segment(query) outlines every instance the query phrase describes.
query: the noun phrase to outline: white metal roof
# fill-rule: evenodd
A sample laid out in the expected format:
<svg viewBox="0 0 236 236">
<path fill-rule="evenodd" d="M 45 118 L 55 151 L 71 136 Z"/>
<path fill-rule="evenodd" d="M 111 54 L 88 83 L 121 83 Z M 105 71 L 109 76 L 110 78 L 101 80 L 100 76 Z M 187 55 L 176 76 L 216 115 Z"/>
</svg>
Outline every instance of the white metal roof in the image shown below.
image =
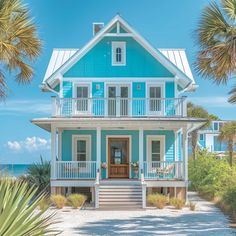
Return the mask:
<svg viewBox="0 0 236 236">
<path fill-rule="evenodd" d="M 80 49 L 53 49 L 53 50 L 47 69 L 44 78 L 43 82 L 48 78 L 59 68 L 70 58 L 74 55 L 74 53 L 78 51 Z"/>
<path fill-rule="evenodd" d="M 185 49 L 159 49 L 159 51 L 163 54 L 175 65 L 184 73 L 191 79 L 193 80 L 193 76 L 191 71 L 190 66 L 188 62 L 186 54 Z"/>
<path fill-rule="evenodd" d="M 176 66 L 185 74 L 191 79 L 193 80 L 193 76 L 187 58 L 186 53 L 184 49 L 159 49 L 160 52 L 166 57 Z M 70 58 L 80 49 L 53 49 L 53 52 L 48 66 L 46 72 L 45 76 L 43 81 L 44 81 L 48 78 Z"/>
</svg>

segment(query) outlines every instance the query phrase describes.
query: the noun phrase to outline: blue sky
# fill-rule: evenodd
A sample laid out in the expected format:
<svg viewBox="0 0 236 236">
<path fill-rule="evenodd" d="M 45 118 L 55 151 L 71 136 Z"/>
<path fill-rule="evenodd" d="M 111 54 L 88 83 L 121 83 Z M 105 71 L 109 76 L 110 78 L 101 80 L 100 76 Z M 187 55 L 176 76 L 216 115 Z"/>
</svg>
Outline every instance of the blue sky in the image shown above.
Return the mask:
<svg viewBox="0 0 236 236">
<path fill-rule="evenodd" d="M 97 21 L 106 23 L 117 13 L 121 14 L 127 21 L 155 47 L 160 48 L 186 48 L 188 57 L 191 64 L 194 64 L 194 58 L 197 46 L 194 40 L 193 32 L 197 25 L 200 14 L 203 8 L 210 1 L 204 0 L 193 1 L 185 0 L 180 0 L 176 1 L 170 0 L 136 0 L 101 0 L 97 1 L 91 0 L 72 0 L 68 1 L 62 0 L 42 0 L 38 1 L 30 0 L 25 0 L 38 27 L 38 33 L 43 42 L 44 46 L 41 56 L 33 66 L 35 73 L 34 79 L 30 85 L 24 86 L 15 84 L 13 75 L 7 77 L 7 82 L 11 90 L 9 96 L 4 104 L 0 104 L 0 163 L 30 163 L 38 161 L 41 153 L 44 159 L 50 159 L 50 134 L 30 123 L 30 119 L 40 117 L 46 117 L 50 115 L 51 107 L 50 93 L 44 93 L 40 91 L 39 86 L 43 78 L 53 48 L 81 48 L 92 36 L 92 23 Z M 193 71 L 197 83 L 199 87 L 195 93 L 187 94 L 190 100 L 205 107 L 210 112 L 217 115 L 222 119 L 234 119 L 236 116 L 236 107 L 227 103 L 227 94 L 232 84 L 231 82 L 226 86 L 216 86 L 211 81 L 205 80 L 200 77 Z"/>
</svg>

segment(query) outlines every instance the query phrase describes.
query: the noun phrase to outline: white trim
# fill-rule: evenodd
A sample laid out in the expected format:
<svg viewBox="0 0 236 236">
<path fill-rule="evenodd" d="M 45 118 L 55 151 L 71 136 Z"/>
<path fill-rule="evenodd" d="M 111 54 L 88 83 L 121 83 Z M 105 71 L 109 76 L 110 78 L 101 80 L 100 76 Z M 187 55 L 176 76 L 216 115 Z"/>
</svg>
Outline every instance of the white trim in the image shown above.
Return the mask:
<svg viewBox="0 0 236 236">
<path fill-rule="evenodd" d="M 166 161 L 165 150 L 165 140 L 166 136 L 164 135 L 147 135 L 146 138 L 146 161 L 148 162 L 152 162 L 151 157 L 151 141 L 160 141 L 160 161 Z"/>
<path fill-rule="evenodd" d="M 91 159 L 91 150 L 92 146 L 91 141 L 91 135 L 86 135 L 80 134 L 82 135 L 72 135 L 72 156 L 71 160 L 73 161 L 77 161 L 76 154 L 76 144 L 75 144 L 77 140 L 85 140 L 86 142 L 86 161 L 91 161 L 92 157 Z"/>
<path fill-rule="evenodd" d="M 112 66 L 126 66 L 126 42 L 124 41 L 112 41 L 111 52 L 111 56 Z M 116 48 L 121 48 L 121 62 L 116 62 L 115 57 L 116 59 Z"/>
<path fill-rule="evenodd" d="M 106 162 L 108 165 L 108 139 L 111 138 L 129 138 L 129 164 L 132 161 L 132 135 L 106 135 Z M 131 166 L 129 165 L 129 178 L 130 180 L 132 176 L 131 173 L 132 175 L 131 170 Z M 108 178 L 108 167 L 106 170 L 106 178 Z"/>
<path fill-rule="evenodd" d="M 146 83 L 150 82 L 161 83 L 170 82 L 174 82 L 176 78 L 172 77 L 132 77 L 73 77 L 67 77 L 62 79 L 65 81 L 72 82 L 90 83 L 88 82 L 102 82 L 119 83 L 123 83 L 122 80 L 124 80 L 124 82 L 146 82 Z M 117 81 L 117 78 L 118 79 L 120 80 Z M 116 82 L 115 80 L 116 79 Z"/>
<path fill-rule="evenodd" d="M 116 22 L 120 22 L 124 28 L 125 27 L 128 31 L 133 32 L 135 40 L 141 44 L 152 56 L 162 64 L 172 73 L 183 79 L 183 84 L 184 82 L 185 86 L 189 86 L 190 84 L 194 84 L 195 82 L 194 80 L 190 78 L 185 74 L 175 65 L 158 50 L 153 47 L 140 35 L 123 19 L 118 15 L 116 15 L 110 22 L 93 37 L 91 41 L 90 41 L 81 49 L 77 52 L 66 62 L 59 68 L 48 78 L 44 80 L 44 82 L 48 80 L 49 81 L 55 77 L 59 74 L 63 74 L 81 58 L 94 46 L 102 39 L 104 35 Z"/>
</svg>

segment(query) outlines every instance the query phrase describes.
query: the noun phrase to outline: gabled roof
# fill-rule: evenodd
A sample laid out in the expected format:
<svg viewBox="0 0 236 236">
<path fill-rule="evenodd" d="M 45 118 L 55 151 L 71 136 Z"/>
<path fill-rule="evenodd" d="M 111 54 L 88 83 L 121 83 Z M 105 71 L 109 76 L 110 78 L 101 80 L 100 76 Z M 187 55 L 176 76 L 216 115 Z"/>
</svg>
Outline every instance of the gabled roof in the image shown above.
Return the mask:
<svg viewBox="0 0 236 236">
<path fill-rule="evenodd" d="M 195 84 L 185 52 L 183 49 L 175 49 L 177 50 L 169 49 L 162 49 L 158 50 L 153 47 L 139 34 L 122 18 L 117 14 L 113 19 L 84 46 L 80 50 L 76 49 L 64 49 L 60 50 L 58 49 L 54 49 L 50 62 L 43 81 L 43 86 L 48 83 L 51 84 L 69 69 L 73 65 L 79 60 L 95 45 L 117 24 L 121 25 L 130 35 L 132 37 L 139 43 L 157 60 L 162 64 L 173 74 L 179 79 L 184 88 L 186 88 L 191 85 L 195 85 Z"/>
</svg>

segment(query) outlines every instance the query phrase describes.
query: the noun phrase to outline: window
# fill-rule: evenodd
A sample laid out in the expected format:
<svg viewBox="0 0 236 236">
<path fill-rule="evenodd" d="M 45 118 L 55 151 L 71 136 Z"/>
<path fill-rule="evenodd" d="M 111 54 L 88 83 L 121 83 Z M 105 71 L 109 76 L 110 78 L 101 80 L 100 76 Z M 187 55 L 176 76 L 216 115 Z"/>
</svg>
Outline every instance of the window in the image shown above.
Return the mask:
<svg viewBox="0 0 236 236">
<path fill-rule="evenodd" d="M 89 109 L 89 86 L 87 85 L 83 85 L 76 87 L 76 109 L 77 113 L 88 113 Z"/>
<path fill-rule="evenodd" d="M 161 110 L 161 99 L 160 101 L 161 95 L 161 87 L 159 86 L 150 86 L 149 89 L 149 111 L 152 112 L 160 112 Z"/>
<path fill-rule="evenodd" d="M 214 125 L 214 130 L 218 131 L 216 130 L 220 129 L 218 127 L 218 122 L 215 122 Z"/>
<path fill-rule="evenodd" d="M 204 134 L 200 134 L 199 137 L 200 141 L 203 141 L 204 139 Z"/>
<path fill-rule="evenodd" d="M 90 160 L 90 137 L 88 136 L 76 136 L 75 138 L 74 136 L 74 140 L 73 151 L 74 155 L 73 159 L 76 161 L 86 161 Z"/>
<path fill-rule="evenodd" d="M 126 65 L 126 43 L 124 42 L 112 42 L 112 65 L 115 66 L 122 66 Z"/>
<path fill-rule="evenodd" d="M 152 140 L 151 143 L 151 160 L 155 162 L 158 161 L 162 160 L 161 159 L 160 156 L 161 158 L 160 147 L 160 140 Z"/>
<path fill-rule="evenodd" d="M 147 141 L 147 161 L 150 162 L 157 162 L 164 161 L 165 157 L 164 158 L 165 148 L 165 137 L 163 136 L 153 135 L 155 136 L 148 136 Z"/>
</svg>

